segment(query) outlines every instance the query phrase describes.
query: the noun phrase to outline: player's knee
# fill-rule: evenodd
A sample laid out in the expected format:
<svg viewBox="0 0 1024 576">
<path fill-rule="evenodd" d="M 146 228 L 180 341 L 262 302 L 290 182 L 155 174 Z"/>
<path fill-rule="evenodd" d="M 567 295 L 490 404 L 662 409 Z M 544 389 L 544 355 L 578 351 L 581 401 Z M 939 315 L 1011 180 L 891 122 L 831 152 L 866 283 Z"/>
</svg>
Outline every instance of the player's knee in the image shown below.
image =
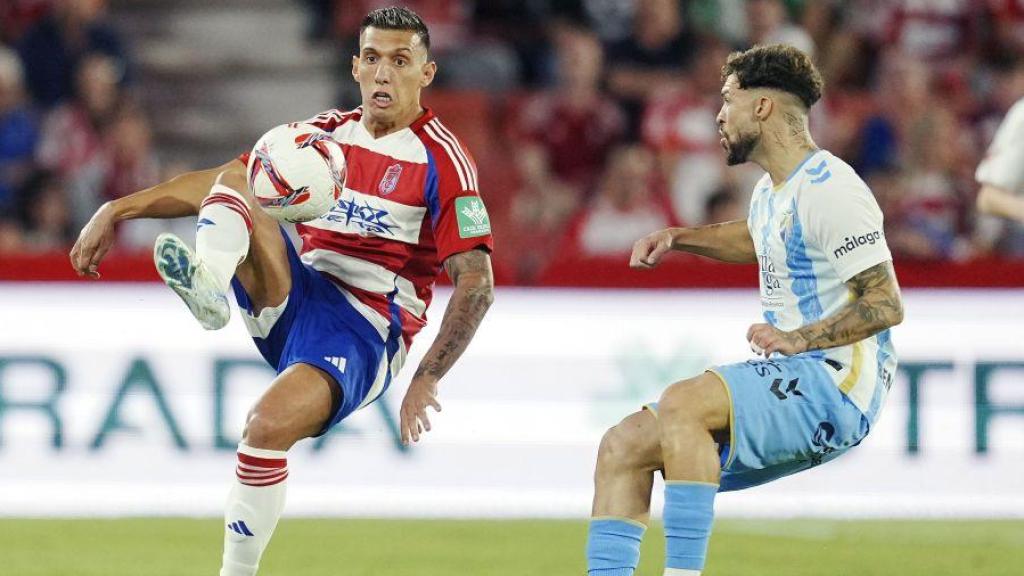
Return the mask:
<svg viewBox="0 0 1024 576">
<path fill-rule="evenodd" d="M 245 175 L 244 170 L 227 170 L 222 172 L 217 176 L 216 183 L 227 187 L 238 192 L 244 196 L 248 196 L 248 187 Z"/>
<path fill-rule="evenodd" d="M 252 412 L 248 420 L 243 435 L 243 443 L 254 448 L 276 450 L 288 450 L 298 439 L 294 438 L 289 426 L 285 425 L 281 420 L 258 412 Z"/>
<path fill-rule="evenodd" d="M 699 391 L 694 379 L 688 379 L 674 384 L 667 388 L 662 395 L 658 403 L 658 416 L 663 428 L 667 426 L 686 426 L 701 422 L 703 418 L 701 411 L 702 404 L 699 397 Z"/>
<path fill-rule="evenodd" d="M 656 467 L 660 451 L 659 436 L 657 426 L 652 423 L 645 425 L 630 420 L 635 417 L 631 417 L 607 430 L 602 438 L 598 453 L 598 466 L 621 467 L 635 467 L 645 465 Z"/>
</svg>

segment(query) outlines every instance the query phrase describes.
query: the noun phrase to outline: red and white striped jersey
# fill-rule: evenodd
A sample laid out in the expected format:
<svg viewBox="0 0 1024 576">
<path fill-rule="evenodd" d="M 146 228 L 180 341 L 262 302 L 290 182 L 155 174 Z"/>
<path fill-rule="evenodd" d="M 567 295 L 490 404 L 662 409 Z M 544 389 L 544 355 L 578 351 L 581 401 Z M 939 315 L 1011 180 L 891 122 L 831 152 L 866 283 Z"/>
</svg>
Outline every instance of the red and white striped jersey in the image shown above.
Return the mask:
<svg viewBox="0 0 1024 576">
<path fill-rule="evenodd" d="M 433 284 L 444 260 L 454 254 L 478 248 L 493 249 L 489 218 L 479 193 L 475 163 L 465 148 L 429 109 L 407 128 L 375 139 L 363 124 L 361 107 L 350 111 L 330 110 L 306 121 L 331 134 L 342 146 L 347 162 L 347 177 L 339 203 L 324 217 L 295 226 L 302 239 L 301 260 L 327 275 L 346 292 L 351 303 L 384 334 L 400 335 L 407 351 L 416 333 L 426 324 L 426 311 L 431 301 Z"/>
</svg>

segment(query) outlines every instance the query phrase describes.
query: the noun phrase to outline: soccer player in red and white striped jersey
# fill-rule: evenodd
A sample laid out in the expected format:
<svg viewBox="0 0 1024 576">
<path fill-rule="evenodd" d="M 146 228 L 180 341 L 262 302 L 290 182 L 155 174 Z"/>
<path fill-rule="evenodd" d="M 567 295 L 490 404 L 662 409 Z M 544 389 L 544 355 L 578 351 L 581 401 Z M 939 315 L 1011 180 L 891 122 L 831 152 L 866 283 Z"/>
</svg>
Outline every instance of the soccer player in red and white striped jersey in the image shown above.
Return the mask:
<svg viewBox="0 0 1024 576">
<path fill-rule="evenodd" d="M 196 252 L 170 234 L 156 241 L 157 269 L 206 329 L 217 329 L 228 321 L 227 290 L 233 290 L 243 318 L 259 350 L 279 375 L 251 411 L 238 452 L 237 477 L 228 500 L 222 576 L 253 576 L 281 513 L 288 473 L 286 451 L 300 439 L 323 434 L 344 417 L 379 397 L 399 370 L 416 333 L 425 325 L 434 280 L 443 265 L 455 286 L 437 336 L 418 367 L 402 403 L 400 424 L 403 442 L 415 441 L 430 427 L 426 407 L 438 410 L 437 383 L 465 350 L 493 299 L 490 222 L 479 192 L 476 167 L 465 147 L 420 100 L 420 91 L 433 81 L 437 66 L 429 57 L 429 32 L 420 17 L 406 8 L 383 8 L 369 13 L 362 23 L 359 54 L 353 57 L 352 73 L 362 92 L 362 106 L 349 112 L 330 110 L 307 121 L 330 133 L 344 147 L 348 174 L 338 205 L 323 217 L 297 226 L 303 241 L 300 256 L 286 239 L 277 222 L 257 208 L 245 183 L 245 155 L 216 168 L 187 174 L 103 206 L 83 230 L 70 256 L 78 274 L 98 277 L 97 266 L 112 244 L 114 224 L 121 220 L 143 217 L 167 218 L 198 214 Z"/>
</svg>

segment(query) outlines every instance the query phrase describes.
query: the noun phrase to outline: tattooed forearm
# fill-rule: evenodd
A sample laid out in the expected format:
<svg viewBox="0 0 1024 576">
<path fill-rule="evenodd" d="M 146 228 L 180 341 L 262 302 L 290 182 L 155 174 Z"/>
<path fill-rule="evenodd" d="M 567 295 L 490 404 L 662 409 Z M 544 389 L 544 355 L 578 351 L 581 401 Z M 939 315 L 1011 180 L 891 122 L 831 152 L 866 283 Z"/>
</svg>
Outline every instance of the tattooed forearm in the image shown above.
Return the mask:
<svg viewBox="0 0 1024 576">
<path fill-rule="evenodd" d="M 455 290 L 446 308 L 439 333 L 415 373 L 414 379 L 426 376 L 439 379 L 447 372 L 466 349 L 493 300 L 493 277 L 489 255 L 481 250 L 472 250 L 452 256 L 445 261 L 445 268 L 455 286 Z"/>
<path fill-rule="evenodd" d="M 867 269 L 846 282 L 855 295 L 855 300 L 835 314 L 823 320 L 798 329 L 795 333 L 805 341 L 807 350 L 822 349 L 850 344 L 867 338 L 885 329 L 898 324 L 903 321 L 903 308 L 899 289 L 891 263 L 885 262 Z"/>
</svg>

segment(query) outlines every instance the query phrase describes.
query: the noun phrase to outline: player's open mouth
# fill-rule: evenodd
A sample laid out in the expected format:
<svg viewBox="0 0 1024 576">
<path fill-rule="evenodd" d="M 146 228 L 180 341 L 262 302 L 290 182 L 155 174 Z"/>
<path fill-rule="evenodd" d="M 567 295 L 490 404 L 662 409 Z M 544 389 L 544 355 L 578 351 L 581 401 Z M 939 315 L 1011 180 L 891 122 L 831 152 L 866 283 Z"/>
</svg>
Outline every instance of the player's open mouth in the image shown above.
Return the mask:
<svg viewBox="0 0 1024 576">
<path fill-rule="evenodd" d="M 389 106 L 392 102 L 392 98 L 389 94 L 382 92 L 376 92 L 372 94 L 372 99 L 376 105 L 381 107 L 385 107 Z"/>
</svg>

